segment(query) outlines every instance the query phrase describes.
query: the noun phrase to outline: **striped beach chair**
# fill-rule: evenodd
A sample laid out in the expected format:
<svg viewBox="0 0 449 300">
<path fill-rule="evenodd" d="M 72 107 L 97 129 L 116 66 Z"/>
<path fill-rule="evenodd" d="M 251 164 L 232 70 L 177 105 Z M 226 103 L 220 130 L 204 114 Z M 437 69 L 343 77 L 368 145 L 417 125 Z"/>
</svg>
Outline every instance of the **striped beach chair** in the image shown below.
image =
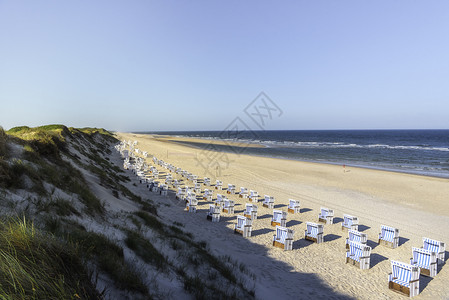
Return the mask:
<svg viewBox="0 0 449 300">
<path fill-rule="evenodd" d="M 412 247 L 412 257 L 410 260 L 410 264 L 416 266 L 420 267 L 420 273 L 425 276 L 432 277 L 437 276 L 437 253 L 432 251 L 420 248 Z"/>
<path fill-rule="evenodd" d="M 153 181 L 153 185 L 151 189 L 152 192 L 157 193 L 158 193 L 160 188 L 159 186 L 159 182 L 157 181 Z"/>
<path fill-rule="evenodd" d="M 392 260 L 391 263 L 392 271 L 388 277 L 389 289 L 405 295 L 411 297 L 418 295 L 420 291 L 419 288 L 419 276 L 420 274 L 419 267 Z"/>
<path fill-rule="evenodd" d="M 357 217 L 345 214 L 344 213 L 344 218 L 342 224 L 342 230 L 358 230 L 358 219 Z"/>
<path fill-rule="evenodd" d="M 165 179 L 165 184 L 170 185 L 171 185 L 173 179 L 172 176 L 168 176 L 168 174 Z"/>
<path fill-rule="evenodd" d="M 196 196 L 197 196 L 195 192 L 191 190 L 188 189 L 186 195 L 187 200 L 192 199 L 197 199 Z"/>
<path fill-rule="evenodd" d="M 318 221 L 327 224 L 333 224 L 334 212 L 332 209 L 321 207 L 320 210 Z"/>
<path fill-rule="evenodd" d="M 222 181 L 218 180 L 216 180 L 216 182 L 215 189 L 220 190 L 222 190 L 222 185 L 223 185 Z"/>
<path fill-rule="evenodd" d="M 289 199 L 288 210 L 289 213 L 300 213 L 300 201 L 298 200 Z"/>
<path fill-rule="evenodd" d="M 259 196 L 257 191 L 250 190 L 249 198 L 251 202 L 253 202 L 257 203 L 259 199 Z"/>
<path fill-rule="evenodd" d="M 308 240 L 318 243 L 318 244 L 324 242 L 324 227 L 322 224 L 318 224 L 310 222 L 307 222 L 306 225 L 305 235 L 305 239 Z"/>
<path fill-rule="evenodd" d="M 215 204 L 216 206 L 220 206 L 221 207 L 223 202 L 226 197 L 225 196 L 221 194 L 217 194 L 217 199 L 215 200 Z"/>
<path fill-rule="evenodd" d="M 274 197 L 272 196 L 265 195 L 263 203 L 263 206 L 267 208 L 273 209 L 274 207 Z"/>
<path fill-rule="evenodd" d="M 168 194 L 168 185 L 166 184 L 162 184 L 160 188 L 160 194 L 163 196 L 167 196 Z"/>
<path fill-rule="evenodd" d="M 204 185 L 206 186 L 210 186 L 210 178 L 206 177 L 204 177 L 203 182 Z"/>
<path fill-rule="evenodd" d="M 285 227 L 280 226 L 276 226 L 276 233 L 273 237 L 273 246 L 286 250 L 292 250 L 293 240 L 293 230 Z"/>
<path fill-rule="evenodd" d="M 177 190 L 176 197 L 177 199 L 184 200 L 186 195 L 186 188 L 180 187 L 179 186 Z"/>
<path fill-rule="evenodd" d="M 244 216 L 250 219 L 255 220 L 257 219 L 257 210 L 258 208 L 256 204 L 252 204 L 246 203 L 245 206 Z"/>
<path fill-rule="evenodd" d="M 364 233 L 354 230 L 348 230 L 348 238 L 346 238 L 346 249 L 349 249 L 349 242 L 357 242 L 362 244 L 366 244 L 367 242 L 367 235 Z"/>
<path fill-rule="evenodd" d="M 196 213 L 197 209 L 198 201 L 196 198 L 190 198 L 186 203 L 186 211 L 193 213 Z"/>
<path fill-rule="evenodd" d="M 203 195 L 203 200 L 210 201 L 212 201 L 213 191 L 209 189 L 205 189 Z"/>
<path fill-rule="evenodd" d="M 378 244 L 383 245 L 394 249 L 398 247 L 399 243 L 399 229 L 384 225 L 381 225 L 381 231 L 379 234 Z"/>
<path fill-rule="evenodd" d="M 252 228 L 252 220 L 247 218 L 243 216 L 238 215 L 237 218 L 237 222 L 235 225 L 234 229 L 234 233 L 236 233 L 240 234 L 244 237 L 249 237 L 251 236 Z"/>
<path fill-rule="evenodd" d="M 437 263 L 440 264 L 444 264 L 445 258 L 445 243 L 439 241 L 424 237 L 423 240 L 423 249 L 432 251 L 436 253 L 437 255 Z"/>
<path fill-rule="evenodd" d="M 361 269 L 369 269 L 370 267 L 370 261 L 371 247 L 367 246 L 367 245 L 352 241 L 350 241 L 349 244 L 349 248 L 346 253 L 346 261 L 347 265 L 348 263 L 357 267 Z"/>
<path fill-rule="evenodd" d="M 235 194 L 235 185 L 233 184 L 228 184 L 227 193 L 228 194 Z"/>
<path fill-rule="evenodd" d="M 280 210 L 273 210 L 273 216 L 271 222 L 272 227 L 279 226 L 285 227 L 286 225 L 287 213 Z"/>
<path fill-rule="evenodd" d="M 229 214 L 234 214 L 234 208 L 235 204 L 233 200 L 230 200 L 225 198 L 222 205 L 222 211 Z"/>
<path fill-rule="evenodd" d="M 197 194 L 201 193 L 201 187 L 199 183 L 195 183 L 194 185 L 194 189 L 195 193 L 199 193 Z"/>
<path fill-rule="evenodd" d="M 209 220 L 213 222 L 219 222 L 220 218 L 220 213 L 221 207 L 210 204 L 209 207 L 209 211 L 208 211 L 206 216 L 207 220 Z"/>
<path fill-rule="evenodd" d="M 248 192 L 247 188 L 243 187 L 240 187 L 240 191 L 239 196 L 241 198 L 248 198 Z"/>
</svg>

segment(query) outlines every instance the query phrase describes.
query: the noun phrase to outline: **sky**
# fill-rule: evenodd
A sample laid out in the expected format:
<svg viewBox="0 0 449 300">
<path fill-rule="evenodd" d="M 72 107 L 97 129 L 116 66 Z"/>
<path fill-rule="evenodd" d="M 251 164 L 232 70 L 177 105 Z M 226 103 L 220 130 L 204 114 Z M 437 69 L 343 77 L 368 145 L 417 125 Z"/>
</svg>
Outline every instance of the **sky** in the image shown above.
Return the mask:
<svg viewBox="0 0 449 300">
<path fill-rule="evenodd" d="M 262 91 L 279 110 L 270 119 L 266 119 L 263 130 L 297 129 L 449 129 L 449 1 L 413 1 L 407 0 L 355 1 L 258 1 L 171 1 L 83 1 L 32 1 L 0 0 L 0 125 L 7 129 L 16 126 L 37 126 L 49 124 L 63 124 L 76 127 L 99 127 L 119 131 L 197 130 L 223 130 L 238 117 L 251 129 L 258 129 L 245 112 L 245 108 L 258 103 L 258 96 Z"/>
</svg>

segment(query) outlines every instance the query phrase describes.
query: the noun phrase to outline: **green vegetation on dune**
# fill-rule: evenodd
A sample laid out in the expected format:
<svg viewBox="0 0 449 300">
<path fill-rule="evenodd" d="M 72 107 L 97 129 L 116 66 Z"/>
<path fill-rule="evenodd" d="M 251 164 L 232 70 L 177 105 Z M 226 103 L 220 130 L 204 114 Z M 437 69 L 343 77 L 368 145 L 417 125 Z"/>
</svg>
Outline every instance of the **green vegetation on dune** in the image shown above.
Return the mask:
<svg viewBox="0 0 449 300">
<path fill-rule="evenodd" d="M 112 146 L 118 141 L 111 132 L 96 128 L 71 128 L 61 125 L 49 125 L 32 128 L 24 126 L 4 131 L 0 126 L 0 208 L 5 215 L 25 215 L 32 223 L 20 219 L 0 219 L 0 299 L 100 299 L 109 291 L 117 298 L 121 292 L 139 299 L 164 298 L 171 293 L 158 290 L 157 279 L 147 279 L 151 272 L 163 273 L 167 276 L 175 276 L 180 286 L 197 299 L 215 298 L 224 299 L 243 297 L 252 298 L 253 294 L 240 283 L 232 269 L 237 265 L 232 261 L 216 257 L 210 253 L 206 242 L 196 242 L 192 234 L 181 229 L 183 224 L 166 225 L 158 215 L 158 207 L 151 199 L 145 199 L 134 193 L 131 180 L 121 168 L 112 163 Z M 111 198 L 125 198 L 134 202 L 140 210 L 134 212 L 108 213 L 103 202 L 92 192 L 91 188 L 105 188 Z M 99 278 L 107 288 L 100 293 L 94 289 Z M 89 183 L 84 174 L 97 179 Z M 222 282 L 229 286 L 224 289 Z"/>
<path fill-rule="evenodd" d="M 87 271 L 81 258 L 79 250 L 75 244 L 64 242 L 44 233 L 25 220 L 14 219 L 0 220 L 0 298 L 5 299 L 73 299 L 77 298 L 88 299 L 100 299 L 99 295 L 92 283 L 91 276 Z"/>
</svg>

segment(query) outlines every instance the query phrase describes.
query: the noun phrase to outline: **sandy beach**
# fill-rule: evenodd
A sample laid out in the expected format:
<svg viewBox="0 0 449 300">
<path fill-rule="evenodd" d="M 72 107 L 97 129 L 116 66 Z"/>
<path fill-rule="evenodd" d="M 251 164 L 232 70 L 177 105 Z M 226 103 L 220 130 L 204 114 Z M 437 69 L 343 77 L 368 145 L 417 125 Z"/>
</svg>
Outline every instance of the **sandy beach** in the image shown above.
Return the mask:
<svg viewBox="0 0 449 300">
<path fill-rule="evenodd" d="M 241 262 L 257 277 L 255 289 L 257 299 L 331 299 L 335 298 L 374 299 L 404 299 L 404 297 L 388 289 L 387 276 L 390 271 L 390 259 L 409 263 L 412 247 L 422 247 L 422 237 L 427 237 L 445 242 L 449 242 L 449 179 L 438 178 L 334 165 L 311 163 L 238 154 L 226 153 L 227 167 L 220 170 L 206 169 L 199 159 L 220 154 L 181 144 L 175 138 L 125 133 L 116 133 L 119 140 L 138 140 L 137 148 L 196 175 L 200 178 L 210 177 L 213 184 L 216 179 L 222 180 L 225 188 L 228 183 L 235 184 L 237 191 L 242 187 L 258 191 L 259 195 L 275 196 L 275 208 L 286 211 L 289 198 L 301 200 L 301 214 L 288 214 L 287 227 L 294 230 L 293 251 L 284 251 L 271 245 L 275 229 L 270 224 L 272 210 L 259 205 L 258 218 L 253 224 L 253 235 L 248 239 L 232 233 L 237 214 L 241 214 L 248 201 L 235 195 L 228 195 L 236 204 L 234 215 L 222 214 L 219 224 L 206 221 L 205 215 L 209 204 L 204 200 L 199 202 L 199 209 L 195 215 L 184 212 L 184 203 L 175 199 L 174 191 L 166 198 L 149 192 L 142 184 L 138 190 L 160 204 L 159 215 L 164 219 L 185 223 L 185 229 L 190 232 L 199 240 L 206 240 L 216 255 L 228 255 Z M 340 230 L 343 213 L 359 217 L 359 230 L 368 235 L 368 246 L 372 246 L 370 270 L 360 270 L 345 263 L 345 240 L 348 232 Z M 420 277 L 421 293 L 415 299 L 447 299 L 449 295 L 449 269 L 445 263 L 435 278 Z M 317 222 L 321 206 L 335 210 L 334 225 L 324 225 L 324 244 L 311 243 L 303 238 L 307 222 Z M 400 228 L 399 248 L 392 249 L 376 244 L 381 224 Z M 208 143 L 208 141 L 188 139 L 197 143 Z M 182 178 L 176 174 L 173 178 Z"/>
</svg>

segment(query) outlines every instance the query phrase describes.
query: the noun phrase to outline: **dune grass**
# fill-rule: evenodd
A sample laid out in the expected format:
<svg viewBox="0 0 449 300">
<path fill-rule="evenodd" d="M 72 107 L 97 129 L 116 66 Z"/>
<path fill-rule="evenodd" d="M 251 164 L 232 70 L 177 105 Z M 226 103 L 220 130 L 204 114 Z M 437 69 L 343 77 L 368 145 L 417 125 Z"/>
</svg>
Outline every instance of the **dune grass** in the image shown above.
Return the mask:
<svg viewBox="0 0 449 300">
<path fill-rule="evenodd" d="M 12 218 L 0 220 L 0 298 L 5 299 L 72 299 L 76 298 L 89 299 L 100 299 L 100 296 L 93 285 L 91 279 L 91 275 L 87 272 L 78 249 L 74 244 L 61 241 L 36 229 L 33 224 L 23 219 Z"/>
<path fill-rule="evenodd" d="M 7 144 L 6 146 L 7 140 L 7 135 L 3 128 L 0 125 L 0 159 L 2 159 L 7 153 Z"/>
</svg>

